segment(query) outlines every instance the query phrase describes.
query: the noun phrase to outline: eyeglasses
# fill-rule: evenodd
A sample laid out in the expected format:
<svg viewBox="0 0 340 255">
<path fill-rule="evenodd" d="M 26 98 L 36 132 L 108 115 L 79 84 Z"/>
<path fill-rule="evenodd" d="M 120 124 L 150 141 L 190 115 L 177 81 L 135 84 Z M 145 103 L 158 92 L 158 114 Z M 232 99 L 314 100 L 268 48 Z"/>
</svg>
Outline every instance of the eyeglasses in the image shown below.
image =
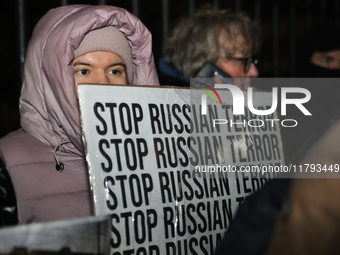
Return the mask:
<svg viewBox="0 0 340 255">
<path fill-rule="evenodd" d="M 250 69 L 251 65 L 252 64 L 257 65 L 258 63 L 258 59 L 252 56 L 252 57 L 239 58 L 233 57 L 223 57 L 226 59 L 234 60 L 242 62 L 243 66 L 243 69 L 245 73 L 248 73 Z"/>
</svg>

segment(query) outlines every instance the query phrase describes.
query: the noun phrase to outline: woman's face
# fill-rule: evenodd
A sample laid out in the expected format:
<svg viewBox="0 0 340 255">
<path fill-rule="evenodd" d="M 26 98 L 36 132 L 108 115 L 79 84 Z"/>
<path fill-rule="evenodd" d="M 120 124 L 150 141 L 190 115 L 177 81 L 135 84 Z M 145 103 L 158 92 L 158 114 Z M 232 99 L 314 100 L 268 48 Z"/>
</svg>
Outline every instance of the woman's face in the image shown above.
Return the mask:
<svg viewBox="0 0 340 255">
<path fill-rule="evenodd" d="M 239 59 L 240 58 L 249 58 L 252 56 L 245 56 L 242 52 L 242 46 L 244 42 L 244 38 L 243 37 L 239 35 L 237 39 L 236 51 L 234 53 L 230 58 L 226 57 L 225 53 L 221 52 L 220 58 L 214 63 L 215 65 L 229 75 L 234 78 L 254 78 L 258 76 L 258 71 L 254 63 L 249 59 L 249 67 L 247 68 L 244 67 L 245 63 L 244 61 Z M 247 71 L 244 70 L 247 69 Z"/>
<path fill-rule="evenodd" d="M 75 85 L 82 83 L 95 84 L 121 84 L 119 85 L 127 84 L 127 80 L 126 69 L 124 61 L 117 55 L 111 52 L 103 51 L 95 51 L 84 54 L 73 60 L 74 73 Z"/>
</svg>

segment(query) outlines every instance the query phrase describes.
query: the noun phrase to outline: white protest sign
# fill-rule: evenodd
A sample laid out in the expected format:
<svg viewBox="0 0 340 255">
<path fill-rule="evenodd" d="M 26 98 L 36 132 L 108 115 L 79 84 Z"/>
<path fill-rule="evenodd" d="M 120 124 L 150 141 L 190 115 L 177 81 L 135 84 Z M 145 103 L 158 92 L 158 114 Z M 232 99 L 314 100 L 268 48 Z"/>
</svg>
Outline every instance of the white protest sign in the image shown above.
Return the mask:
<svg viewBox="0 0 340 255">
<path fill-rule="evenodd" d="M 260 128 L 260 119 L 251 121 L 251 126 L 235 123 L 250 119 L 251 115 L 233 118 L 230 105 L 232 101 L 231 94 L 227 91 L 220 92 L 224 107 L 208 102 L 206 115 L 201 115 L 201 90 L 159 87 L 84 85 L 79 85 L 78 89 L 85 146 L 96 215 L 111 214 L 111 227 L 112 237 L 110 242 L 112 254 L 212 254 L 235 213 L 236 209 L 246 196 L 262 186 L 268 179 L 274 177 L 272 173 L 257 173 L 244 171 L 252 165 L 259 167 L 280 165 L 284 162 L 278 123 L 265 121 Z M 270 93 L 254 93 L 254 106 L 266 108 L 270 107 Z M 233 125 L 228 124 L 214 125 L 216 119 L 234 121 Z M 261 115 L 262 119 L 270 117 Z"/>
</svg>

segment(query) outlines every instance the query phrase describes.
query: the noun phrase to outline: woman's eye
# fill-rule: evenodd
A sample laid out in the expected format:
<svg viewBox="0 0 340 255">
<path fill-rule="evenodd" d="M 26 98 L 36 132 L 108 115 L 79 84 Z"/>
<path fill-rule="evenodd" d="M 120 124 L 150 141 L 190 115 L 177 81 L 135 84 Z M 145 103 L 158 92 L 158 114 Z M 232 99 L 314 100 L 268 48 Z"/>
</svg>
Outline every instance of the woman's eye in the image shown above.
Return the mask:
<svg viewBox="0 0 340 255">
<path fill-rule="evenodd" d="M 324 59 L 323 57 L 322 63 L 325 65 L 329 64 L 332 60 L 333 62 L 333 58 L 329 57 L 325 57 Z"/>
<path fill-rule="evenodd" d="M 88 70 L 84 69 L 80 69 L 82 70 L 78 70 L 76 73 L 80 75 L 87 75 L 89 73 Z"/>
<path fill-rule="evenodd" d="M 116 69 L 112 69 L 114 70 L 110 70 L 109 73 L 114 75 L 118 75 L 121 74 L 121 71 Z"/>
</svg>

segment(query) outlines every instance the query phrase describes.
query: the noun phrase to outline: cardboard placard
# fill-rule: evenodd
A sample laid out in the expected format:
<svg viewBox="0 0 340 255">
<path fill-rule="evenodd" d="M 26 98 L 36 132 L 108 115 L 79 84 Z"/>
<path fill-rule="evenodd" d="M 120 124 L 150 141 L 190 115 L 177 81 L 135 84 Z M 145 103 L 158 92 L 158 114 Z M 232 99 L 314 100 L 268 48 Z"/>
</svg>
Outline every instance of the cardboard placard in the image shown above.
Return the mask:
<svg viewBox="0 0 340 255">
<path fill-rule="evenodd" d="M 244 169 L 252 167 L 283 165 L 283 157 L 279 126 L 278 121 L 266 121 L 275 115 L 255 117 L 248 111 L 248 117 L 232 116 L 231 95 L 229 91 L 221 91 L 220 95 L 223 100 L 223 108 L 209 100 L 205 116 L 201 110 L 201 90 L 159 87 L 79 85 L 78 89 L 85 146 L 96 215 L 111 214 L 111 254 L 212 254 L 230 223 L 238 206 L 247 195 L 262 187 L 265 182 L 276 174 L 265 172 L 248 172 Z M 254 93 L 254 106 L 266 109 L 271 106 L 271 93 Z M 228 124 L 214 125 L 215 119 L 228 120 Z M 233 118 L 233 125 L 229 125 Z"/>
</svg>

